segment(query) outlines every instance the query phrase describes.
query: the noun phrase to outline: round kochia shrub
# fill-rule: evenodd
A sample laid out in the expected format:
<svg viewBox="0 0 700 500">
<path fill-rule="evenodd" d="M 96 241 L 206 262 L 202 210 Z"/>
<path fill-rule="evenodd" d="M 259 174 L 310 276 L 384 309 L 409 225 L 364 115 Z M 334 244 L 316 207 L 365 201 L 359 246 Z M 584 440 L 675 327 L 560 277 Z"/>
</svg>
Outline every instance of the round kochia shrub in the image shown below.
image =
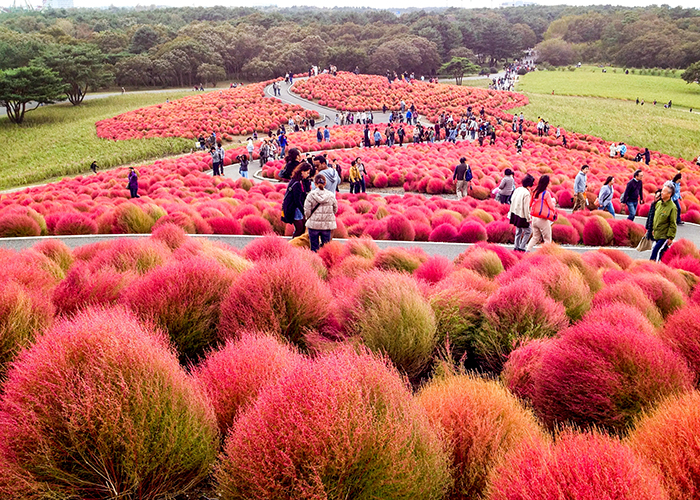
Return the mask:
<svg viewBox="0 0 700 500">
<path fill-rule="evenodd" d="M 534 393 L 534 380 L 533 375 L 539 370 L 545 351 L 548 347 L 556 339 L 534 339 L 526 342 L 521 345 L 510 354 L 507 361 L 504 365 L 500 377 L 506 387 L 515 395 L 525 400 L 530 400 Z"/>
<path fill-rule="evenodd" d="M 54 234 L 59 235 L 80 235 L 95 234 L 99 231 L 96 222 L 91 218 L 84 214 L 77 212 L 63 214 L 57 222 L 54 229 Z"/>
<path fill-rule="evenodd" d="M 122 297 L 122 291 L 132 284 L 136 279 L 138 275 L 133 272 L 120 273 L 110 267 L 95 270 L 91 271 L 85 263 L 78 262 L 68 272 L 64 280 L 60 282 L 53 292 L 52 299 L 58 313 L 65 315 L 70 315 L 82 308 L 88 306 L 103 306 L 116 305 Z"/>
<path fill-rule="evenodd" d="M 677 352 L 684 358 L 690 367 L 695 372 L 696 377 L 700 378 L 700 323 L 697 322 L 700 317 L 700 305 L 691 304 L 677 311 L 668 317 L 665 325 L 661 332 L 661 337 Z"/>
<path fill-rule="evenodd" d="M 455 480 L 452 490 L 446 498 L 466 500 L 480 498 L 485 489 L 488 475 L 493 468 L 503 461 L 505 454 L 519 446 L 538 442 L 543 439 L 543 434 L 532 413 L 524 409 L 514 397 L 498 383 L 466 375 L 435 379 L 420 392 L 418 399 L 425 409 L 432 423 L 441 432 L 451 454 L 453 473 Z"/>
<path fill-rule="evenodd" d="M 385 353 L 399 369 L 410 377 L 415 377 L 423 371 L 430 361 L 437 342 L 435 316 L 430 305 L 422 296 L 415 280 L 406 274 L 394 272 L 371 271 L 356 277 L 357 290 L 354 299 L 350 301 L 350 315 L 351 327 L 371 350 Z"/>
<path fill-rule="evenodd" d="M 593 246 L 605 246 L 610 245 L 613 241 L 614 236 L 613 231 L 609 223 L 601 216 L 594 215 L 589 217 L 583 229 L 583 241 L 584 245 Z"/>
<path fill-rule="evenodd" d="M 634 454 L 632 450 L 614 438 L 598 433 L 576 434 L 569 430 L 558 437 L 555 446 L 524 446 L 509 456 L 509 460 L 499 467 L 492 477 L 487 500 L 668 500 L 668 496 L 663 487 L 659 476 L 653 468 Z"/>
<path fill-rule="evenodd" d="M 323 283 L 314 269 L 306 260 L 291 257 L 285 260 L 269 261 L 263 260 L 251 269 L 241 274 L 230 289 L 229 293 L 224 297 L 221 308 L 220 330 L 224 338 L 234 338 L 243 330 L 258 330 L 281 336 L 296 345 L 306 347 L 305 337 L 307 333 L 324 329 L 331 312 L 332 295 L 327 285 Z"/>
<path fill-rule="evenodd" d="M 4 397 L 0 406 L 0 437 L 4 447 L 4 458 L 28 480 L 34 482 L 47 499 L 51 495 L 61 498 L 125 498 L 156 499 L 175 496 L 188 490 L 206 477 L 216 455 L 218 436 L 215 417 L 206 397 L 180 367 L 165 338 L 148 331 L 131 315 L 119 310 L 95 310 L 78 314 L 73 320 L 58 323 L 19 357 L 10 370 L 3 386 Z"/>
<path fill-rule="evenodd" d="M 261 390 L 277 381 L 303 359 L 292 347 L 281 343 L 274 337 L 258 333 L 243 333 L 238 340 L 229 340 L 221 350 L 211 352 L 195 369 L 194 376 L 200 383 L 207 394 L 214 408 L 221 434 L 225 435 L 241 409 L 253 402 Z"/>
<path fill-rule="evenodd" d="M 298 366 L 276 384 L 265 389 L 255 403 L 240 414 L 227 438 L 215 475 L 224 500 L 240 498 L 329 500 L 390 498 L 395 499 L 441 499 L 449 486 L 448 458 L 426 415 L 412 397 L 408 388 L 395 370 L 388 363 L 365 352 L 356 353 L 349 349 L 343 349 Z"/>
<path fill-rule="evenodd" d="M 666 400 L 637 422 L 634 430 L 629 437 L 629 443 L 635 451 L 660 471 L 665 486 L 672 500 L 687 500 L 700 498 L 700 443 L 697 438 L 700 427 L 700 393 L 694 391 Z"/>
<path fill-rule="evenodd" d="M 205 349 L 214 345 L 219 341 L 218 328 L 221 301 L 236 278 L 236 274 L 212 260 L 201 258 L 194 258 L 186 260 L 173 261 L 152 271 L 135 282 L 125 295 L 128 304 L 142 318 L 153 321 L 166 330 L 179 353 L 182 361 L 196 359 L 201 356 Z"/>
<path fill-rule="evenodd" d="M 582 426 L 597 426 L 621 432 L 646 408 L 667 396 L 692 389 L 693 375 L 682 358 L 675 353 L 658 338 L 629 327 L 602 322 L 580 322 L 562 333 L 545 351 L 539 367 L 534 374 L 534 391 L 532 402 L 537 414 L 550 426 L 567 421 Z"/>
<path fill-rule="evenodd" d="M 474 343 L 475 351 L 484 361 L 489 368 L 495 371 L 499 371 L 508 354 L 517 347 L 518 342 L 528 339 L 554 336 L 560 330 L 569 325 L 564 306 L 550 298 L 539 283 L 529 278 L 524 278 L 513 281 L 497 290 L 487 300 L 484 307 L 484 315 L 485 319 L 483 328 L 475 332 Z"/>
</svg>

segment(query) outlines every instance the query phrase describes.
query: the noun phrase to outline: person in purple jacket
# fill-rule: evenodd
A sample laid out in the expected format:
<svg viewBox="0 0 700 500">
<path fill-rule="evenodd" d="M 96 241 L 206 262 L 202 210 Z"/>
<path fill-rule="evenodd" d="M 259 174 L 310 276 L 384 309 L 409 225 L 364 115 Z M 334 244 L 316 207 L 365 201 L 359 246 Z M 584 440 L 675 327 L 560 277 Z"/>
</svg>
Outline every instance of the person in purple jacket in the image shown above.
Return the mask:
<svg viewBox="0 0 700 500">
<path fill-rule="evenodd" d="M 135 170 L 134 167 L 130 167 L 130 170 L 128 176 L 128 188 L 130 192 L 132 198 L 141 198 L 138 194 L 138 175 Z"/>
</svg>

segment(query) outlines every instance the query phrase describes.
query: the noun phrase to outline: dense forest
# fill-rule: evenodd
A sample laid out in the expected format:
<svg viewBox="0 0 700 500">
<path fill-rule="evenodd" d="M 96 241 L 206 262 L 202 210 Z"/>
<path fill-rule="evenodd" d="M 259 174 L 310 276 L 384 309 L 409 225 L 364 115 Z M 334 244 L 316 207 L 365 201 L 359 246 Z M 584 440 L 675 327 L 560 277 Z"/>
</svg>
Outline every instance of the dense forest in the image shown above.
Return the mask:
<svg viewBox="0 0 700 500">
<path fill-rule="evenodd" d="M 90 10 L 82 9 L 8 12 L 0 14 L 0 71 L 34 65 L 60 73 L 72 102 L 79 102 L 88 89 L 109 84 L 129 86 L 184 86 L 234 79 L 268 79 L 289 71 L 306 72 L 313 63 L 322 67 L 332 64 L 341 69 L 384 74 L 387 70 L 432 75 L 454 57 L 467 58 L 487 71 L 523 54 L 524 50 L 536 46 L 541 60 L 558 66 L 579 62 L 611 63 L 632 67 L 683 68 L 700 59 L 700 10 L 663 7 L 633 8 L 610 7 L 529 6 L 498 9 L 446 9 L 394 11 L 366 9 L 179 8 Z"/>
</svg>

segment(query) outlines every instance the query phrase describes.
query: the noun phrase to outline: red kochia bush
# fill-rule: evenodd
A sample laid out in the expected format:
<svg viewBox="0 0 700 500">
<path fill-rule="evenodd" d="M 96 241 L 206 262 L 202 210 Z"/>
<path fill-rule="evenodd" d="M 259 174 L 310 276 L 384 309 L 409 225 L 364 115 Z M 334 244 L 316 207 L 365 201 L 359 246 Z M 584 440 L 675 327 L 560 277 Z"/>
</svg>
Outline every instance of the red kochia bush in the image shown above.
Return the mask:
<svg viewBox="0 0 700 500">
<path fill-rule="evenodd" d="M 608 222 L 603 218 L 599 216 L 590 216 L 585 224 L 583 232 L 583 241 L 584 245 L 593 246 L 605 246 L 610 245 L 613 241 L 613 231 Z"/>
<path fill-rule="evenodd" d="M 693 377 L 684 360 L 656 337 L 622 325 L 613 325 L 603 322 L 581 322 L 562 333 L 560 338 L 547 348 L 538 370 L 533 375 L 535 388 L 532 402 L 539 416 L 550 426 L 562 422 L 570 422 L 583 426 L 601 426 L 621 433 L 642 410 L 667 396 L 693 388 Z"/>
<path fill-rule="evenodd" d="M 238 417 L 229 434 L 215 475 L 224 500 L 237 498 L 276 499 L 338 500 L 347 498 L 442 499 L 449 485 L 448 459 L 425 414 L 413 399 L 407 386 L 390 364 L 363 351 L 359 355 L 350 349 L 342 349 L 297 367 L 275 385 L 263 390 L 257 402 Z"/>
<path fill-rule="evenodd" d="M 433 284 L 440 281 L 452 273 L 454 269 L 454 267 L 451 261 L 445 257 L 441 256 L 431 256 L 418 267 L 414 273 L 414 276 L 418 279 Z"/>
<path fill-rule="evenodd" d="M 660 471 L 664 485 L 672 500 L 687 500 L 700 498 L 700 443 L 697 438 L 700 431 L 700 393 L 693 391 L 663 402 L 650 413 L 641 418 L 629 438 L 629 443 L 635 451 Z"/>
<path fill-rule="evenodd" d="M 259 330 L 282 336 L 291 342 L 302 347 L 306 345 L 304 338 L 306 334 L 313 330 L 323 330 L 326 325 L 331 309 L 332 294 L 326 284 L 322 282 L 317 273 L 307 261 L 298 258 L 274 261 L 261 261 L 253 268 L 240 275 L 222 302 L 221 313 L 220 330 L 224 338 L 235 338 L 242 330 Z"/>
<path fill-rule="evenodd" d="M 119 310 L 93 310 L 57 324 L 21 355 L 8 373 L 0 406 L 0 440 L 3 444 L 4 460 L 11 465 L 9 477 L 6 469 L 0 489 L 0 496 L 8 498 L 4 492 L 15 471 L 35 484 L 45 498 L 125 498 L 156 499 L 184 493 L 206 477 L 218 449 L 216 419 L 207 399 L 180 367 L 165 338 L 148 331 L 131 315 Z"/>
<path fill-rule="evenodd" d="M 447 499 L 470 499 L 481 498 L 486 486 L 488 475 L 493 468 L 503 461 L 506 453 L 522 445 L 537 443 L 543 439 L 543 434 L 532 413 L 524 409 L 516 399 L 500 383 L 466 375 L 436 378 L 419 393 L 418 400 L 425 409 L 433 425 L 441 431 L 451 453 L 455 483 Z"/>
<path fill-rule="evenodd" d="M 221 301 L 236 277 L 236 273 L 213 260 L 202 258 L 193 258 L 180 261 L 173 261 L 145 275 L 131 286 L 126 294 L 126 301 L 135 312 L 144 319 L 152 320 L 167 331 L 178 351 L 182 360 L 197 359 L 205 350 L 219 342 L 218 327 Z"/>
<path fill-rule="evenodd" d="M 8 213 L 8 214 L 0 216 L 0 237 L 4 238 L 13 237 L 24 237 L 39 236 L 41 233 L 41 229 L 38 223 L 32 218 L 30 216 L 17 213 Z"/>
<path fill-rule="evenodd" d="M 269 260 L 288 259 L 292 254 L 296 252 L 295 248 L 289 244 L 287 240 L 274 235 L 270 235 L 260 238 L 256 238 L 245 247 L 244 252 L 244 256 L 248 259 L 253 261 L 264 260 Z"/>
<path fill-rule="evenodd" d="M 121 297 L 122 291 L 132 283 L 137 278 L 137 274 L 129 271 L 120 273 L 109 267 L 91 271 L 85 263 L 78 262 L 71 268 L 66 277 L 53 291 L 52 300 L 59 314 L 69 315 L 86 306 L 105 306 L 117 304 Z"/>
<path fill-rule="evenodd" d="M 668 496 L 661 484 L 661 479 L 654 469 L 635 455 L 632 450 L 614 438 L 598 433 L 577 434 L 569 431 L 558 437 L 555 446 L 524 446 L 509 456 L 509 460 L 500 466 L 492 478 L 487 500 L 668 500 Z"/>
<path fill-rule="evenodd" d="M 533 339 L 524 343 L 519 347 L 510 353 L 501 373 L 501 378 L 504 384 L 512 393 L 521 398 L 529 401 L 534 393 L 534 384 L 533 375 L 539 370 L 545 350 L 555 340 L 551 339 Z"/>
<path fill-rule="evenodd" d="M 54 229 L 54 234 L 59 235 L 79 235 L 94 234 L 98 233 L 97 223 L 91 218 L 81 213 L 76 212 L 64 214 L 57 222 Z"/>
<path fill-rule="evenodd" d="M 700 324 L 698 320 L 700 317 L 700 305 L 694 304 L 690 304 L 685 307 L 677 311 L 668 317 L 664 327 L 661 333 L 661 337 L 677 352 L 684 358 L 695 373 L 696 377 L 700 376 Z"/>
<path fill-rule="evenodd" d="M 276 381 L 290 371 L 297 364 L 304 358 L 291 347 L 278 341 L 274 337 L 258 333 L 243 333 L 237 341 L 229 340 L 221 350 L 211 352 L 195 370 L 194 375 L 209 397 L 215 412 L 221 434 L 225 436 L 240 411 L 247 405 L 253 403 L 259 392 Z"/>
<path fill-rule="evenodd" d="M 386 226 L 389 239 L 397 241 L 413 241 L 415 238 L 415 231 L 411 222 L 403 215 L 398 214 L 387 217 Z"/>
<path fill-rule="evenodd" d="M 460 243 L 474 243 L 482 241 L 487 241 L 488 236 L 485 226 L 476 221 L 465 221 L 460 227 L 457 239 Z"/>
</svg>

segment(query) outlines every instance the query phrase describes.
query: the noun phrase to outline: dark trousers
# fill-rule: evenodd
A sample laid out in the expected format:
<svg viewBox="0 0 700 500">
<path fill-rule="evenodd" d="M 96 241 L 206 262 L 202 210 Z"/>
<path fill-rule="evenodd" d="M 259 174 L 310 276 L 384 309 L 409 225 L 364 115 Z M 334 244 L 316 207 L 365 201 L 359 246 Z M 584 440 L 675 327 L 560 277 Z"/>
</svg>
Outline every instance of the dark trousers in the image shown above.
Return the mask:
<svg viewBox="0 0 700 500">
<path fill-rule="evenodd" d="M 137 198 L 141 197 L 138 195 L 138 187 L 131 187 L 131 186 L 129 187 L 131 198 Z"/>
<path fill-rule="evenodd" d="M 220 175 L 220 162 L 213 162 L 212 166 L 213 170 L 213 176 L 217 176 Z"/>
<path fill-rule="evenodd" d="M 659 240 L 655 240 L 652 249 L 650 260 L 655 261 L 660 261 L 664 254 L 668 250 L 667 239 L 661 239 Z"/>
<path fill-rule="evenodd" d="M 331 230 L 317 230 L 309 228 L 308 230 L 310 242 L 311 251 L 316 252 L 320 249 L 319 248 L 330 242 L 331 236 Z"/>
<path fill-rule="evenodd" d="M 365 193 L 366 191 L 366 185 L 364 176 L 362 176 L 359 183 L 362 193 Z M 358 192 L 360 191 L 355 191 Z"/>
<path fill-rule="evenodd" d="M 295 238 L 300 236 L 304 234 L 306 229 L 305 224 L 306 220 L 305 219 L 301 219 L 299 220 L 295 220 L 293 224 L 295 229 L 294 230 L 292 237 Z"/>
<path fill-rule="evenodd" d="M 680 200 L 675 200 L 674 203 L 676 205 L 677 211 L 677 223 L 681 223 L 681 207 L 679 201 Z"/>
</svg>

